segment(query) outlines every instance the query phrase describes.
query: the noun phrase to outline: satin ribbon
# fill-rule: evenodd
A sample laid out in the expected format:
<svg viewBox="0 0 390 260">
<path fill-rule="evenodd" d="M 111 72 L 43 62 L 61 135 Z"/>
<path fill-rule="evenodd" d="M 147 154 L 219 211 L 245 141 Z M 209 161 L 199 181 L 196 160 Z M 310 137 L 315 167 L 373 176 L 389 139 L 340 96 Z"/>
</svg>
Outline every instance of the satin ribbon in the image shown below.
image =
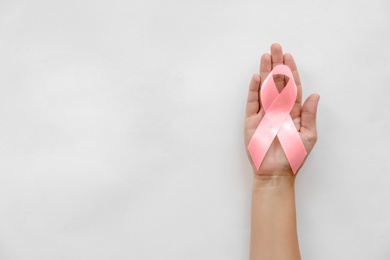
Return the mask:
<svg viewBox="0 0 390 260">
<path fill-rule="evenodd" d="M 285 65 L 277 65 L 263 82 L 260 92 L 261 103 L 264 110 L 265 114 L 257 128 L 248 146 L 248 149 L 257 170 L 259 169 L 266 154 L 275 137 L 277 136 L 291 167 L 294 174 L 296 173 L 305 158 L 307 154 L 306 150 L 302 141 L 291 118 L 290 113 L 295 103 L 297 95 L 297 88 L 291 71 L 289 67 Z M 289 81 L 280 94 L 273 79 L 274 74 L 282 74 L 289 77 Z"/>
</svg>

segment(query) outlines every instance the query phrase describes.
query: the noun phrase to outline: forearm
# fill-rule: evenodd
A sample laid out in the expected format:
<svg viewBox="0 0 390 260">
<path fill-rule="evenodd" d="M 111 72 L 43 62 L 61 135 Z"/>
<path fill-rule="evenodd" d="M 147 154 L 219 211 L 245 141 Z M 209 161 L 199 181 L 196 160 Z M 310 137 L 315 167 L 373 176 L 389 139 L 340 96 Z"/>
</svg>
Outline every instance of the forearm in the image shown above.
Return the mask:
<svg viewBox="0 0 390 260">
<path fill-rule="evenodd" d="M 300 259 L 296 223 L 295 195 L 294 186 L 294 176 L 255 176 L 253 184 L 252 204 L 251 225 L 251 239 L 250 260 L 291 260 Z"/>
</svg>

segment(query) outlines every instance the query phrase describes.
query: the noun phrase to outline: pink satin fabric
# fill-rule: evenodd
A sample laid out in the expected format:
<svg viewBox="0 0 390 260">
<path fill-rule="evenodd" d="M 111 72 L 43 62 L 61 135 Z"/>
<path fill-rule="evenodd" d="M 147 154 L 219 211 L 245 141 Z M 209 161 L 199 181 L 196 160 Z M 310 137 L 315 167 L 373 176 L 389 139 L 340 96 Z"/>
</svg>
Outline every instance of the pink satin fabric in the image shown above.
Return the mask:
<svg viewBox="0 0 390 260">
<path fill-rule="evenodd" d="M 248 146 L 248 149 L 257 170 L 259 169 L 266 154 L 275 137 L 277 136 L 288 160 L 294 174 L 296 173 L 305 158 L 307 154 L 306 150 L 302 141 L 291 118 L 290 113 L 295 103 L 297 95 L 297 88 L 291 71 L 289 67 L 285 65 L 277 65 L 264 81 L 260 91 L 260 95 L 262 107 L 265 111 L 265 114 L 257 128 Z M 272 77 L 276 74 L 282 74 L 290 78 L 284 89 L 279 94 L 279 92 Z"/>
</svg>

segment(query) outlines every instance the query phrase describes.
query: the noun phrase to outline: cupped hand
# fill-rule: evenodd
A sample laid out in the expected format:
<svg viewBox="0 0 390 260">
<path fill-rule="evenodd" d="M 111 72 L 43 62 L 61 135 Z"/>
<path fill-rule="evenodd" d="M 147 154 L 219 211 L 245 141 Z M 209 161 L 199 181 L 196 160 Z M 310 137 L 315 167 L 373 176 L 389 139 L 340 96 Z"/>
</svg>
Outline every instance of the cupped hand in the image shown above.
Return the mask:
<svg viewBox="0 0 390 260">
<path fill-rule="evenodd" d="M 257 127 L 264 116 L 265 112 L 261 105 L 260 95 L 260 91 L 262 83 L 275 66 L 282 64 L 286 65 L 291 69 L 297 88 L 297 97 L 293 108 L 290 115 L 294 123 L 307 152 L 307 157 L 317 141 L 316 117 L 318 104 L 320 97 L 318 94 L 311 94 L 302 105 L 302 88 L 296 64 L 291 54 L 287 53 L 283 54 L 282 48 L 279 44 L 275 43 L 271 45 L 271 54 L 266 53 L 261 57 L 260 70 L 260 74 L 254 74 L 250 83 L 246 109 L 245 128 L 244 134 L 246 147 L 247 147 Z M 293 174 L 286 156 L 277 137 L 276 137 L 268 150 L 259 169 L 256 169 L 251 158 L 247 152 L 250 161 L 251 161 L 255 176 L 264 176 L 283 175 L 292 176 Z M 288 80 L 282 75 L 275 75 L 274 80 L 275 84 L 279 91 L 283 89 Z"/>
</svg>

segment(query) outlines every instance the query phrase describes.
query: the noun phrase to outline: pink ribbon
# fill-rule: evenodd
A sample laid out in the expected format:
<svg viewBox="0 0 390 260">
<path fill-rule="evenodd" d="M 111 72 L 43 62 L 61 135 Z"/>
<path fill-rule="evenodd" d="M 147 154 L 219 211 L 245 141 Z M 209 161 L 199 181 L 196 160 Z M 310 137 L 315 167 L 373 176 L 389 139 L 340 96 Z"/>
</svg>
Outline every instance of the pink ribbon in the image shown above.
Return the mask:
<svg viewBox="0 0 390 260">
<path fill-rule="evenodd" d="M 285 65 L 277 65 L 263 82 L 260 92 L 260 96 L 263 109 L 265 110 L 265 114 L 257 128 L 247 148 L 258 171 L 266 154 L 275 137 L 277 136 L 288 160 L 294 174 L 296 173 L 305 158 L 307 154 L 306 150 L 291 118 L 290 113 L 295 103 L 297 95 L 297 88 L 291 71 L 289 67 Z M 282 74 L 289 77 L 289 81 L 280 94 L 273 79 L 273 74 Z"/>
</svg>

